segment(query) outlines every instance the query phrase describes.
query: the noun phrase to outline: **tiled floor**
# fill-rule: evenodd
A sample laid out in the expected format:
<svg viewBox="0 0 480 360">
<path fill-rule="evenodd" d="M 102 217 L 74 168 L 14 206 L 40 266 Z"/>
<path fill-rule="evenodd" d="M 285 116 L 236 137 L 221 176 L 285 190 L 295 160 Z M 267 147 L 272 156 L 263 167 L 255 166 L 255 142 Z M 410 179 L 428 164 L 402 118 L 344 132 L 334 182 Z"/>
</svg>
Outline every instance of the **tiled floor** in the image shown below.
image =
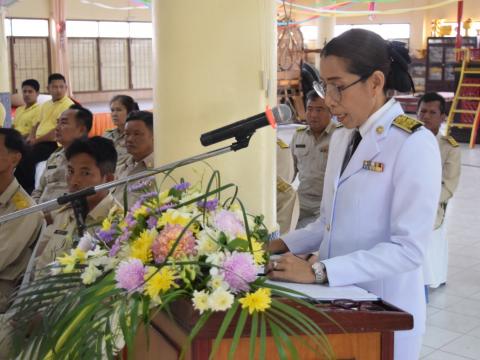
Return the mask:
<svg viewBox="0 0 480 360">
<path fill-rule="evenodd" d="M 424 338 L 421 356 L 421 360 L 460 360 L 471 359 L 480 360 L 480 147 L 471 150 L 462 144 L 462 171 L 459 188 L 450 202 L 447 216 L 448 226 L 447 235 L 449 243 L 449 271 L 447 285 L 430 291 L 430 302 L 428 306 L 427 325 L 427 331 Z"/>
</svg>

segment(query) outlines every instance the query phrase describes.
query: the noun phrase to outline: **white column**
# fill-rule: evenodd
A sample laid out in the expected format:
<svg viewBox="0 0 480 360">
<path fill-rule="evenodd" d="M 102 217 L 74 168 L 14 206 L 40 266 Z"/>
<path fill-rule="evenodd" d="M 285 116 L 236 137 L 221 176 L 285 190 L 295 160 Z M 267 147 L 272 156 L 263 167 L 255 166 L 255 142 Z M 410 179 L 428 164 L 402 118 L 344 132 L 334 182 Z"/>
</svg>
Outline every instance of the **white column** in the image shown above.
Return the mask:
<svg viewBox="0 0 480 360">
<path fill-rule="evenodd" d="M 276 27 L 275 2 L 271 0 L 220 1 L 216 0 L 154 0 L 152 4 L 152 15 L 154 30 L 154 108 L 155 130 L 155 164 L 159 165 L 191 156 L 232 143 L 227 141 L 204 149 L 199 142 L 200 135 L 205 132 L 264 111 L 267 104 L 276 105 Z M 212 167 L 221 171 L 223 183 L 233 182 L 239 185 L 239 196 L 252 212 L 265 214 L 267 227 L 276 223 L 275 190 L 275 132 L 270 128 L 262 128 L 255 133 L 248 148 L 235 153 L 229 153 L 208 161 Z M 183 169 L 178 173 L 193 181 L 199 180 L 202 173 L 207 167 L 203 164 L 196 164 Z"/>
<path fill-rule="evenodd" d="M 0 101 L 5 108 L 6 112 L 6 116 L 5 120 L 4 127 L 10 127 L 11 123 L 11 92 L 11 86 L 9 73 L 8 60 L 9 54 L 6 35 L 5 30 L 5 15 L 6 9 L 0 6 Z"/>
<path fill-rule="evenodd" d="M 327 42 L 331 40 L 334 36 L 335 25 L 336 23 L 336 18 L 333 16 L 323 16 L 318 18 L 316 22 L 318 28 L 316 49 L 322 49 Z M 317 69 L 319 69 L 320 63 L 320 56 L 317 56 L 315 65 Z"/>
</svg>

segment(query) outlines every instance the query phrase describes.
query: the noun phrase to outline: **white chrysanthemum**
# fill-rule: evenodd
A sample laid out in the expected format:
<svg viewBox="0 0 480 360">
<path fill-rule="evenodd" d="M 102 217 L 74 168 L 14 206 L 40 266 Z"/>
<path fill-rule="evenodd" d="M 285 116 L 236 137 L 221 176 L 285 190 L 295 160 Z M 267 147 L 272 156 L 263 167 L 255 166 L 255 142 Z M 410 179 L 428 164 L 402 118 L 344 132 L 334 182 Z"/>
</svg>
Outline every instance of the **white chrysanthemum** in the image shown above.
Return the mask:
<svg viewBox="0 0 480 360">
<path fill-rule="evenodd" d="M 207 256 L 206 262 L 211 264 L 215 266 L 221 266 L 223 263 L 225 259 L 225 254 L 222 252 L 214 252 L 216 253 L 212 253 Z"/>
<path fill-rule="evenodd" d="M 211 235 L 204 231 L 203 231 L 199 233 L 197 243 L 197 249 L 198 255 L 207 255 L 211 254 L 215 252 L 219 249 L 219 244 L 213 239 Z"/>
<path fill-rule="evenodd" d="M 92 249 L 92 248 L 97 241 L 92 235 L 87 232 L 86 232 L 79 241 L 78 246 L 76 247 L 80 248 L 83 252 L 87 252 Z"/>
<path fill-rule="evenodd" d="M 102 272 L 96 267 L 92 264 L 89 264 L 89 265 L 82 274 L 81 277 L 83 284 L 88 285 L 89 285 L 95 282 L 98 277 L 102 275 Z"/>
<path fill-rule="evenodd" d="M 200 312 L 200 314 L 201 314 L 209 309 L 209 306 L 208 301 L 209 297 L 208 293 L 204 290 L 200 291 L 195 290 L 193 293 L 193 298 L 192 300 L 194 308 Z"/>
<path fill-rule="evenodd" d="M 221 288 L 219 288 L 212 292 L 212 294 L 208 298 L 208 302 L 209 308 L 215 311 L 225 311 L 229 309 L 232 305 L 234 301 L 234 295 L 231 293 Z"/>
<path fill-rule="evenodd" d="M 219 274 L 212 276 L 209 282 L 208 281 L 208 286 L 213 290 L 215 290 L 219 288 L 221 288 L 225 290 L 228 290 L 229 286 L 228 283 L 225 282 L 224 279 L 223 275 Z"/>
</svg>

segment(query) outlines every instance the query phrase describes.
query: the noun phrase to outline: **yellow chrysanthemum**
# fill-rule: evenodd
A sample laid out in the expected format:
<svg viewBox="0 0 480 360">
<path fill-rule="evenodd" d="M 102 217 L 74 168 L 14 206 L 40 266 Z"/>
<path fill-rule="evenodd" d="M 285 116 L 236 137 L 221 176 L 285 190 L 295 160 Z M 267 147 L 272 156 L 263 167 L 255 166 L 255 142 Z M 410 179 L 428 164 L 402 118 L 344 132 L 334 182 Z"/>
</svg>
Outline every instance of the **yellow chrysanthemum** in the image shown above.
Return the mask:
<svg viewBox="0 0 480 360">
<path fill-rule="evenodd" d="M 81 263 L 85 262 L 86 258 L 86 253 L 82 250 L 80 248 L 76 248 L 72 250 L 72 254 L 76 260 L 80 263 Z"/>
<path fill-rule="evenodd" d="M 137 219 L 142 216 L 145 217 L 148 215 L 148 210 L 146 206 L 142 206 L 135 210 L 134 209 L 133 216 L 136 220 Z"/>
<path fill-rule="evenodd" d="M 110 230 L 112 225 L 110 220 L 108 217 L 104 219 L 102 223 L 102 230 L 105 231 L 106 231 Z"/>
<path fill-rule="evenodd" d="M 159 218 L 157 223 L 157 227 L 162 227 L 166 225 L 166 224 L 175 225 L 180 225 L 184 227 L 189 223 L 191 219 L 187 216 L 176 210 L 170 209 L 167 210 L 167 211 L 163 213 L 161 217 Z"/>
<path fill-rule="evenodd" d="M 162 293 L 167 291 L 173 287 L 179 287 L 175 282 L 176 277 L 174 271 L 169 268 L 171 267 L 164 266 L 157 272 L 157 268 L 153 267 L 148 267 L 147 272 L 145 276 L 146 283 L 144 292 L 151 297 L 149 298 L 155 298 Z"/>
<path fill-rule="evenodd" d="M 252 236 L 251 240 L 253 253 L 254 260 L 257 265 L 262 265 L 265 261 L 264 253 L 265 254 L 262 244 L 254 238 Z"/>
<path fill-rule="evenodd" d="M 151 261 L 152 257 L 151 246 L 155 238 L 159 234 L 154 230 L 144 230 L 139 236 L 131 245 L 130 250 L 130 257 L 135 258 L 140 260 L 144 263 Z"/>
<path fill-rule="evenodd" d="M 65 273 L 69 273 L 73 271 L 76 263 L 78 263 L 77 262 L 76 258 L 72 255 L 70 255 L 64 254 L 66 255 L 57 258 L 58 263 L 63 266 L 63 272 Z"/>
<path fill-rule="evenodd" d="M 250 315 L 255 311 L 262 312 L 271 307 L 271 290 L 267 288 L 261 288 L 253 293 L 249 293 L 244 297 L 238 300 L 242 306 L 242 309 L 248 309 Z"/>
</svg>

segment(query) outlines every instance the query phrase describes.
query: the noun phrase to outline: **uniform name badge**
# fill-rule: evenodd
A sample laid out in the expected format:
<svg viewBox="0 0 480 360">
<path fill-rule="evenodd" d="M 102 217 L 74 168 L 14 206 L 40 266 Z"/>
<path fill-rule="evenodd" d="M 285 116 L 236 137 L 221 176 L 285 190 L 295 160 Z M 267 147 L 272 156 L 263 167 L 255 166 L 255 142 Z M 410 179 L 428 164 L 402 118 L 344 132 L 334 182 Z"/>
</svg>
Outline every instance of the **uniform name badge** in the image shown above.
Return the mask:
<svg viewBox="0 0 480 360">
<path fill-rule="evenodd" d="M 365 160 L 363 163 L 363 169 L 376 172 L 383 172 L 384 168 L 384 164 L 383 163 L 370 161 Z"/>
</svg>

